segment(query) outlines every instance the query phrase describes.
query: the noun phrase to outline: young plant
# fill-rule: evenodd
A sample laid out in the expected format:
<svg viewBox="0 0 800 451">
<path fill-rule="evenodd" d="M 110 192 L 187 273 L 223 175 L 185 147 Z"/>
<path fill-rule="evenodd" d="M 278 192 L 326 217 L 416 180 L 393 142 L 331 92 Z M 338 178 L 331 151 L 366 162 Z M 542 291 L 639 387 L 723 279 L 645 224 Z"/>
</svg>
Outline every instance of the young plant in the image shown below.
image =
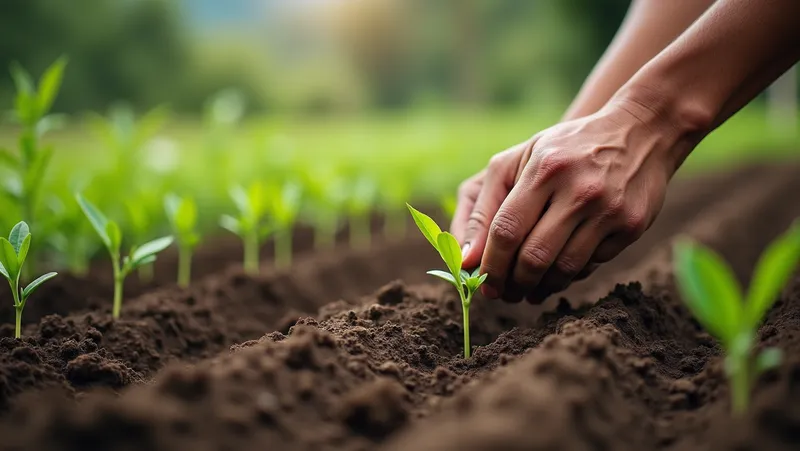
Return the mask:
<svg viewBox="0 0 800 451">
<path fill-rule="evenodd" d="M 67 62 L 66 58 L 61 57 L 46 69 L 36 85 L 27 71 L 17 64 L 13 64 L 11 68 L 12 77 L 15 83 L 17 92 L 14 110 L 14 117 L 21 126 L 21 132 L 19 137 L 18 152 L 13 152 L 0 148 L 0 163 L 11 172 L 4 179 L 4 187 L 7 195 L 13 199 L 19 209 L 20 216 L 38 230 L 35 217 L 43 185 L 45 173 L 53 155 L 53 146 L 41 146 L 40 140 L 47 131 L 53 128 L 60 122 L 57 115 L 49 114 L 53 103 L 59 91 Z"/>
<path fill-rule="evenodd" d="M 182 287 L 188 287 L 191 280 L 191 264 L 193 251 L 200 242 L 200 236 L 196 230 L 197 224 L 197 208 L 195 202 L 190 198 L 181 198 L 173 194 L 169 194 L 165 199 L 165 209 L 170 223 L 177 240 L 179 251 L 178 285 Z"/>
<path fill-rule="evenodd" d="M 776 300 L 781 290 L 792 274 L 794 268 L 800 259 L 800 222 L 796 222 L 786 233 L 776 239 L 764 252 L 756 265 L 749 291 L 744 295 L 731 269 L 721 257 L 709 249 L 685 239 L 676 242 L 674 260 L 677 285 L 685 303 L 701 325 L 719 340 L 725 352 L 725 372 L 729 378 L 733 413 L 739 415 L 747 410 L 752 386 L 760 374 L 779 365 L 782 358 L 781 350 L 774 348 L 768 348 L 758 352 L 754 349 L 757 331 L 765 316 Z"/>
<path fill-rule="evenodd" d="M 31 241 L 29 226 L 24 222 L 20 222 L 12 229 L 8 239 L 0 237 L 0 272 L 9 282 L 12 292 L 16 316 L 15 329 L 15 338 L 21 338 L 21 317 L 28 298 L 42 284 L 56 276 L 55 271 L 45 274 L 36 279 L 23 289 L 20 283 L 22 269 L 29 252 Z"/>
<path fill-rule="evenodd" d="M 132 246 L 129 255 L 121 259 L 121 252 L 122 238 L 120 228 L 117 223 L 110 220 L 98 209 L 81 195 L 77 194 L 76 199 L 85 215 L 107 249 L 112 261 L 114 284 L 114 293 L 112 314 L 115 319 L 120 317 L 123 297 L 123 284 L 125 279 L 131 272 L 144 265 L 151 264 L 156 260 L 156 255 L 171 245 L 173 241 L 173 236 L 162 237 L 139 246 Z"/>
<path fill-rule="evenodd" d="M 272 230 L 269 225 L 263 224 L 267 211 L 267 203 L 263 186 L 259 183 L 253 183 L 247 191 L 241 187 L 236 187 L 231 190 L 230 194 L 238 210 L 238 217 L 223 215 L 220 221 L 220 226 L 242 238 L 244 249 L 244 268 L 247 273 L 254 274 L 259 271 L 259 251 L 261 243 Z"/>
<path fill-rule="evenodd" d="M 434 270 L 428 271 L 428 274 L 438 277 L 450 283 L 457 289 L 462 305 L 463 317 L 464 351 L 465 358 L 469 358 L 471 349 L 470 344 L 469 319 L 469 310 L 473 296 L 486 279 L 487 274 L 479 275 L 479 268 L 470 273 L 462 268 L 462 256 L 460 247 L 455 237 L 447 232 L 442 232 L 438 225 L 429 217 L 406 204 L 414 221 L 424 236 L 439 253 L 449 271 Z"/>
<path fill-rule="evenodd" d="M 298 183 L 288 182 L 281 186 L 274 186 L 271 190 L 269 196 L 269 214 L 275 238 L 275 265 L 280 268 L 285 268 L 291 265 L 293 250 L 293 229 L 301 206 L 302 188 Z"/>
<path fill-rule="evenodd" d="M 378 188 L 376 182 L 371 177 L 362 175 L 356 179 L 352 185 L 352 189 L 349 194 L 347 205 L 349 216 L 349 238 L 350 246 L 357 249 L 369 249 L 372 240 L 371 219 L 371 212 L 375 203 L 378 192 Z"/>
</svg>

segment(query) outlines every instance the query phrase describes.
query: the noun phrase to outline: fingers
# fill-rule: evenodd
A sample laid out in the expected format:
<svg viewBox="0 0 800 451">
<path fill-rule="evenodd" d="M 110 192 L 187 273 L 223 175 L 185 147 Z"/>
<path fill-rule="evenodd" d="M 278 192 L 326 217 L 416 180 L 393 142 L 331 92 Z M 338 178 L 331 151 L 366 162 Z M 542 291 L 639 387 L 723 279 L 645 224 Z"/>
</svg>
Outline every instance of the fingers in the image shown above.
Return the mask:
<svg viewBox="0 0 800 451">
<path fill-rule="evenodd" d="M 513 185 L 517 163 L 511 149 L 495 156 L 491 159 L 484 178 L 482 186 L 467 221 L 462 244 L 463 264 L 464 268 L 473 268 L 479 265 L 486 245 L 490 224 L 509 193 Z"/>
<path fill-rule="evenodd" d="M 463 243 L 466 237 L 466 230 L 469 217 L 473 210 L 485 178 L 486 171 L 484 170 L 468 179 L 461 184 L 458 191 L 457 202 L 457 206 L 451 223 L 450 232 L 455 236 L 459 243 Z"/>
<path fill-rule="evenodd" d="M 588 276 L 596 266 L 591 260 L 597 248 L 606 236 L 606 229 L 594 219 L 580 224 L 555 257 L 551 259 L 550 265 L 542 265 L 531 268 L 520 268 L 521 258 L 518 264 L 518 271 L 526 272 L 535 274 L 538 278 L 533 285 L 526 285 L 532 289 L 525 298 L 532 303 L 542 302 L 548 295 L 565 290 L 575 279 Z M 533 233 L 537 234 L 538 224 Z M 522 257 L 525 248 L 519 253 Z"/>
<path fill-rule="evenodd" d="M 541 216 L 551 194 L 549 190 L 532 188 L 530 183 L 523 182 L 517 184 L 505 200 L 495 216 L 488 234 L 486 246 L 481 264 L 481 273 L 487 274 L 486 282 L 482 288 L 483 294 L 490 298 L 501 297 L 506 290 L 507 276 L 512 269 L 512 264 L 521 246 Z M 549 230 L 560 229 L 553 224 L 547 226 Z M 565 234 L 564 243 L 573 229 L 571 229 Z"/>
</svg>

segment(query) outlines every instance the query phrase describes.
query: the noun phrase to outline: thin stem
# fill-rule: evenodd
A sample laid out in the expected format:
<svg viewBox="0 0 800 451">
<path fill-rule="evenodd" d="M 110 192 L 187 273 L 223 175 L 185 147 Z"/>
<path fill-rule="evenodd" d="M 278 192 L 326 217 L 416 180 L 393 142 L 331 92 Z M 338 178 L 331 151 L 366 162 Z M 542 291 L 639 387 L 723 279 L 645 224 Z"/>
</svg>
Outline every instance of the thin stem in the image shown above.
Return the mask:
<svg viewBox="0 0 800 451">
<path fill-rule="evenodd" d="M 259 244 L 257 232 L 253 231 L 254 232 L 247 233 L 244 237 L 244 267 L 246 273 L 253 274 L 259 273 Z"/>
<path fill-rule="evenodd" d="M 21 326 L 22 312 L 22 308 L 15 308 L 15 338 L 19 339 L 20 337 L 21 339 Z"/>
<path fill-rule="evenodd" d="M 465 300 L 462 296 L 461 309 L 464 313 L 464 358 L 467 359 L 470 357 L 471 349 L 469 342 L 469 307 L 471 300 L 468 296 Z"/>
<path fill-rule="evenodd" d="M 749 401 L 750 389 L 749 385 L 750 379 L 749 370 L 747 365 L 741 364 L 738 371 L 733 374 L 730 381 L 731 385 L 732 407 L 734 415 L 739 415 L 744 414 L 747 410 Z"/>
<path fill-rule="evenodd" d="M 24 306 L 20 300 L 20 295 L 19 284 L 18 280 L 15 282 L 9 281 L 12 291 L 15 310 L 15 338 L 21 338 L 21 321 L 22 313 Z"/>
<path fill-rule="evenodd" d="M 185 246 L 180 246 L 179 249 L 178 286 L 185 288 L 188 287 L 191 281 L 192 250 Z"/>
<path fill-rule="evenodd" d="M 118 255 L 114 255 L 112 258 L 112 263 L 114 275 L 114 291 L 112 315 L 114 319 L 118 319 L 121 313 L 123 290 L 123 286 L 124 276 L 121 270 Z"/>
<path fill-rule="evenodd" d="M 293 237 L 291 228 L 288 228 L 276 234 L 275 239 L 275 263 L 277 268 L 287 268 L 291 266 L 293 253 L 292 243 Z"/>
</svg>

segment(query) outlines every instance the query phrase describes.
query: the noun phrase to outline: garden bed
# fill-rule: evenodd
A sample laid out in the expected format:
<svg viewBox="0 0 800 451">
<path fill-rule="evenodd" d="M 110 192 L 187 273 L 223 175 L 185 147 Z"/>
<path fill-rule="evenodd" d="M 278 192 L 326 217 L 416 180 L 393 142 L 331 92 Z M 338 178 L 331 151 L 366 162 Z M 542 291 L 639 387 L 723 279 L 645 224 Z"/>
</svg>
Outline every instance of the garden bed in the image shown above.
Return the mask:
<svg viewBox="0 0 800 451">
<path fill-rule="evenodd" d="M 475 354 L 468 360 L 461 359 L 460 303 L 455 292 L 425 275 L 425 270 L 441 265 L 426 241 L 415 235 L 400 243 L 377 243 L 370 252 L 346 251 L 299 256 L 290 272 L 265 270 L 260 277 L 248 277 L 234 266 L 208 272 L 188 291 L 168 286 L 146 290 L 126 302 L 121 321 L 111 321 L 107 285 L 95 288 L 93 279 L 61 278 L 39 294 L 27 309 L 23 341 L 11 339 L 13 328 L 4 312 L 0 343 L 0 450 L 201 450 L 388 449 L 392 450 L 631 449 L 799 449 L 800 437 L 800 277 L 792 281 L 760 330 L 760 342 L 784 348 L 788 357 L 779 370 L 763 375 L 756 387 L 753 408 L 743 419 L 730 418 L 727 388 L 717 345 L 691 318 L 676 295 L 672 280 L 670 250 L 674 237 L 686 233 L 722 252 L 744 282 L 765 245 L 800 215 L 800 167 L 779 167 L 750 167 L 734 172 L 675 182 L 659 220 L 639 242 L 587 280 L 540 307 L 475 300 L 471 317 Z"/>
</svg>

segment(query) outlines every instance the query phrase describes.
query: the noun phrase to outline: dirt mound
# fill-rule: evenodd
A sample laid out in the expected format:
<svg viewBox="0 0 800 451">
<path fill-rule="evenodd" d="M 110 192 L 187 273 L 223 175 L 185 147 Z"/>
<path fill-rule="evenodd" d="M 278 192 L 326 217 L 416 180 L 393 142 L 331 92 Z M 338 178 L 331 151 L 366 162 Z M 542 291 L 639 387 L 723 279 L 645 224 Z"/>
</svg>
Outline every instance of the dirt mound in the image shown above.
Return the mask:
<svg viewBox="0 0 800 451">
<path fill-rule="evenodd" d="M 148 292 L 126 303 L 123 321 L 111 321 L 107 313 L 82 310 L 30 321 L 24 340 L 0 339 L 0 408 L 7 412 L 0 420 L 0 450 L 177 449 L 295 450 L 600 449 L 618 450 L 793 449 L 800 448 L 800 297 L 800 273 L 784 292 L 759 333 L 760 345 L 781 347 L 788 357 L 779 369 L 763 375 L 755 386 L 753 408 L 742 418 L 731 418 L 719 347 L 682 306 L 672 281 L 670 247 L 675 236 L 687 234 L 717 249 L 730 261 L 738 277 L 746 282 L 762 248 L 800 214 L 800 202 L 789 202 L 800 189 L 798 166 L 760 167 L 675 183 L 660 218 L 642 240 L 586 281 L 541 308 L 476 300 L 472 311 L 473 358 L 463 360 L 459 300 L 447 285 L 429 282 L 423 271 L 440 265 L 422 238 L 378 246 L 371 252 L 334 253 L 300 258 L 291 272 L 268 272 L 251 279 L 234 268 L 206 277 L 190 290 L 167 288 Z M 10 325 L 2 325 L 0 336 L 10 336 Z"/>
</svg>

